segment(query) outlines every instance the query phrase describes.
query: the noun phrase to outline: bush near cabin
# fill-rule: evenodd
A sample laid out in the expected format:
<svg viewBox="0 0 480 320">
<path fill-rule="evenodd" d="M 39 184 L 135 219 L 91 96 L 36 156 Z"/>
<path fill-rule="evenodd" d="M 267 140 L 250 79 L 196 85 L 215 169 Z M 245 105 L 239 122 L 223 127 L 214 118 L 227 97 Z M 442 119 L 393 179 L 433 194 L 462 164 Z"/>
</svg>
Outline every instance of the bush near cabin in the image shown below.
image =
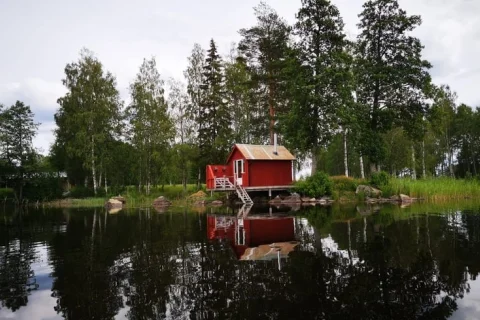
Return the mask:
<svg viewBox="0 0 480 320">
<path fill-rule="evenodd" d="M 333 189 L 333 184 L 329 177 L 326 173 L 322 172 L 317 172 L 312 176 L 308 177 L 304 180 L 300 180 L 296 182 L 294 187 L 294 191 L 305 196 L 312 197 L 331 196 Z"/>
</svg>

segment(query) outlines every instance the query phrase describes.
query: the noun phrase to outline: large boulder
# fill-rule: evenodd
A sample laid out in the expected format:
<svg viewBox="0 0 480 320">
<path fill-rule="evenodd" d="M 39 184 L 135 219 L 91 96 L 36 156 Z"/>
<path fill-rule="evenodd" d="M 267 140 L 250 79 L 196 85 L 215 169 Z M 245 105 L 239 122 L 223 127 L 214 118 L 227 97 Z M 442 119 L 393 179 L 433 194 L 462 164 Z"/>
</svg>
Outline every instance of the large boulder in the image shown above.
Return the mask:
<svg viewBox="0 0 480 320">
<path fill-rule="evenodd" d="M 153 206 L 168 206 L 172 203 L 171 202 L 167 200 L 164 196 L 159 196 L 161 197 L 156 198 L 153 203 Z"/>
<path fill-rule="evenodd" d="M 124 197 L 120 196 L 115 196 L 117 197 L 113 197 L 110 199 L 116 200 L 122 202 L 122 204 L 126 204 L 126 199 Z"/>
<path fill-rule="evenodd" d="M 413 202 L 413 199 L 407 195 L 404 194 L 400 194 L 399 196 L 402 203 L 409 203 Z"/>
<path fill-rule="evenodd" d="M 114 199 L 109 199 L 106 203 L 105 205 L 107 209 L 121 209 L 123 207 L 123 203 L 121 201 Z"/>
<path fill-rule="evenodd" d="M 269 204 L 281 204 L 282 202 L 282 198 L 281 200 L 280 196 L 277 195 L 275 198 L 269 201 Z"/>
<path fill-rule="evenodd" d="M 282 203 L 301 203 L 302 201 L 300 195 L 296 193 L 294 193 L 282 200 Z"/>
<path fill-rule="evenodd" d="M 381 190 L 375 188 L 367 185 L 359 185 L 356 190 L 356 193 L 357 195 L 362 193 L 367 197 L 371 197 L 376 198 L 380 197 L 382 193 Z"/>
</svg>

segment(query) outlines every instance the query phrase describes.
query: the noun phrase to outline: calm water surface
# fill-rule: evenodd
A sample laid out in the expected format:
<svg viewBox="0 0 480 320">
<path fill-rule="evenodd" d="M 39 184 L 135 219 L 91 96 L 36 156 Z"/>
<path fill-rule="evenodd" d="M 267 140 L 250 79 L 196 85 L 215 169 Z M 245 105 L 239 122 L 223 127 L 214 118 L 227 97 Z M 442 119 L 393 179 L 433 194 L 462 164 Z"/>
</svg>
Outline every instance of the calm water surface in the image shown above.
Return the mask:
<svg viewBox="0 0 480 320">
<path fill-rule="evenodd" d="M 459 204 L 442 207 L 416 205 L 410 208 L 391 206 L 380 208 L 356 207 L 310 208 L 294 211 L 287 209 L 254 208 L 247 217 L 240 218 L 230 209 L 188 211 L 181 209 L 159 213 L 152 209 L 124 211 L 109 214 L 102 209 L 31 209 L 22 215 L 9 208 L 0 208 L 0 319 L 288 319 L 480 319 L 480 281 L 476 279 L 480 271 L 480 205 Z"/>
</svg>

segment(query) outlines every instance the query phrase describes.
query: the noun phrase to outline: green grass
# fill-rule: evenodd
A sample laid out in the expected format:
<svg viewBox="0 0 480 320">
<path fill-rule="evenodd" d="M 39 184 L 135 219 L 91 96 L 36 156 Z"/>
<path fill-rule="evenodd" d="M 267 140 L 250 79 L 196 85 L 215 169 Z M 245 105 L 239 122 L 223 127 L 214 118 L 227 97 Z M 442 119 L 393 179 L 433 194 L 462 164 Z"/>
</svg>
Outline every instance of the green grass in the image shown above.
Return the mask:
<svg viewBox="0 0 480 320">
<path fill-rule="evenodd" d="M 414 180 L 408 179 L 391 179 L 389 185 L 382 188 L 384 198 L 401 193 L 417 198 L 423 198 L 430 201 L 444 201 L 456 199 L 475 198 L 480 198 L 480 182 L 476 180 L 469 180 L 445 178 L 431 178 L 427 179 Z"/>
<path fill-rule="evenodd" d="M 126 208 L 149 207 L 157 197 L 163 196 L 177 206 L 185 206 L 189 204 L 187 197 L 197 191 L 197 186 L 192 184 L 193 185 L 187 185 L 187 190 L 185 193 L 181 185 L 166 185 L 162 188 L 161 186 L 157 187 L 152 187 L 149 195 L 145 195 L 143 192 L 139 192 L 138 187 L 130 186 L 126 188 L 124 193 L 119 194 L 126 199 Z M 79 199 L 64 199 L 53 201 L 46 204 L 50 206 L 69 207 L 99 207 L 104 206 L 107 200 L 114 195 L 112 195 L 105 197 L 90 197 Z M 206 200 L 215 200 L 220 199 L 223 195 L 215 193 L 213 197 L 207 197 Z M 202 190 L 205 191 L 205 186 L 202 186 Z"/>
</svg>

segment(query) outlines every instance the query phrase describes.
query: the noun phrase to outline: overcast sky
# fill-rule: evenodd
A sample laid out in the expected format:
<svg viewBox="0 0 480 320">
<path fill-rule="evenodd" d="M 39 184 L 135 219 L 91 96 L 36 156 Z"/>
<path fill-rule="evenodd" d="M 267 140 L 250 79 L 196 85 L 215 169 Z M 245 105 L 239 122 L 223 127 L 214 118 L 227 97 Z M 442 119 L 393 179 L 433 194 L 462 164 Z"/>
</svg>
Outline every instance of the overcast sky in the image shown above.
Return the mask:
<svg viewBox="0 0 480 320">
<path fill-rule="evenodd" d="M 128 99 L 128 85 L 135 75 L 144 57 L 155 56 L 162 76 L 166 79 L 173 77 L 181 79 L 193 44 L 197 42 L 206 48 L 210 39 L 214 38 L 223 54 L 228 52 L 232 42 L 239 42 L 238 29 L 253 25 L 255 21 L 252 8 L 258 4 L 259 0 L 189 0 L 166 1 L 162 0 L 71 0 L 0 0 L 0 92 L 0 104 L 9 105 L 20 99 L 30 105 L 36 116 L 36 120 L 42 124 L 34 144 L 46 153 L 53 139 L 53 115 L 57 108 L 56 100 L 65 92 L 61 82 L 65 64 L 78 59 L 81 48 L 85 47 L 93 51 L 109 71 L 116 75 L 120 91 L 124 100 Z M 425 46 L 424 55 L 434 66 L 431 73 L 436 84 L 448 84 L 458 93 L 459 101 L 475 106 L 480 105 L 480 94 L 477 94 L 480 80 L 480 0 L 399 0 L 401 6 L 410 14 L 421 14 L 424 24 L 415 32 Z M 345 22 L 347 34 L 353 38 L 357 32 L 356 26 L 363 0 L 333 0 L 340 10 Z M 268 0 L 269 4 L 291 23 L 295 21 L 295 15 L 300 5 L 300 0 Z"/>
</svg>

